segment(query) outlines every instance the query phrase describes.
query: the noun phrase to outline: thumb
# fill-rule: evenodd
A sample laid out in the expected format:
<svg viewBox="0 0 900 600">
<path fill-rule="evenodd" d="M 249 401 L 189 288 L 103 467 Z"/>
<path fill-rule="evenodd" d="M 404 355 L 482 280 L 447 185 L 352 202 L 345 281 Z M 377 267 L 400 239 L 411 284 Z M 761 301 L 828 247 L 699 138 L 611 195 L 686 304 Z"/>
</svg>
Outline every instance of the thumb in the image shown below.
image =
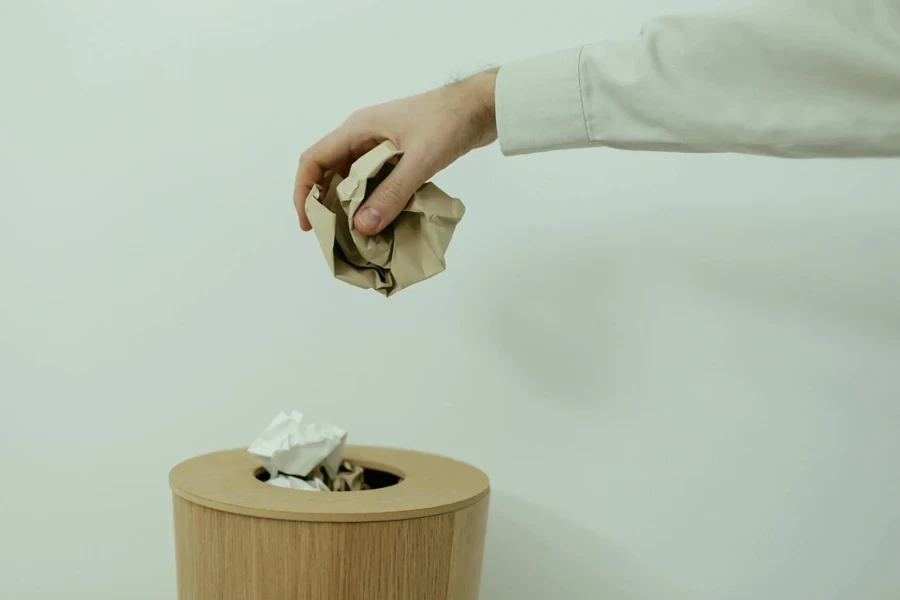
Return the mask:
<svg viewBox="0 0 900 600">
<path fill-rule="evenodd" d="M 366 235 L 374 235 L 379 233 L 399 215 L 415 192 L 428 179 L 429 175 L 424 164 L 408 154 L 404 154 L 395 167 L 385 180 L 380 183 L 370 196 L 360 207 L 355 214 L 354 223 L 356 229 Z"/>
</svg>

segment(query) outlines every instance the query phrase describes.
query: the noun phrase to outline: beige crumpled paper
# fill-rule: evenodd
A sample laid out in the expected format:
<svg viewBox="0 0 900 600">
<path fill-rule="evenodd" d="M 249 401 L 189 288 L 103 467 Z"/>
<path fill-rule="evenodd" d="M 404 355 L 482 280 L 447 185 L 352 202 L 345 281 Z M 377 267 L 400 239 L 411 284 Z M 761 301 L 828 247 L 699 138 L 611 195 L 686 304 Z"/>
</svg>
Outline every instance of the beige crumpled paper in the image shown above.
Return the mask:
<svg viewBox="0 0 900 600">
<path fill-rule="evenodd" d="M 361 288 L 372 288 L 387 296 L 442 272 L 446 267 L 444 256 L 457 224 L 463 216 L 465 209 L 461 200 L 449 196 L 430 182 L 421 186 L 395 221 L 379 234 L 371 237 L 356 231 L 353 224 L 353 216 L 368 195 L 386 177 L 401 154 L 391 142 L 387 141 L 355 161 L 346 180 L 333 174 L 325 198 L 321 199 L 323 187 L 315 185 L 306 200 L 305 209 L 328 265 L 336 278 Z"/>
<path fill-rule="evenodd" d="M 359 491 L 368 488 L 364 480 L 364 470 L 361 466 L 353 464 L 345 460 L 338 474 L 332 483 L 332 489 L 335 491 Z"/>
<path fill-rule="evenodd" d="M 348 491 L 360 491 L 369 489 L 368 485 L 365 481 L 365 472 L 364 468 L 349 461 L 343 461 L 337 474 L 333 477 L 328 474 L 321 467 L 311 472 L 307 479 L 317 482 L 321 481 L 325 489 L 337 492 Z"/>
</svg>

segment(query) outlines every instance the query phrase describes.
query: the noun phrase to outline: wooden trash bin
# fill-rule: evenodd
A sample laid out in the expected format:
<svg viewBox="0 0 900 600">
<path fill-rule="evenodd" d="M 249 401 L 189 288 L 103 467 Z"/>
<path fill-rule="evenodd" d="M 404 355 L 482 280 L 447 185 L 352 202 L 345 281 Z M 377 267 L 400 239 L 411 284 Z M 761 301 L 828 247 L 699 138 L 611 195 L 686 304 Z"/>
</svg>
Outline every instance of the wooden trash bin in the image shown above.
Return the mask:
<svg viewBox="0 0 900 600">
<path fill-rule="evenodd" d="M 173 494 L 178 588 L 178 600 L 474 600 L 478 599 L 489 501 L 489 480 L 483 472 L 467 464 L 437 455 L 391 448 L 347 446 L 344 458 L 362 466 L 389 486 L 357 492 L 314 492 L 280 488 L 263 482 L 267 475 L 246 449 L 228 450 L 195 457 L 176 466 L 169 475 Z"/>
</svg>

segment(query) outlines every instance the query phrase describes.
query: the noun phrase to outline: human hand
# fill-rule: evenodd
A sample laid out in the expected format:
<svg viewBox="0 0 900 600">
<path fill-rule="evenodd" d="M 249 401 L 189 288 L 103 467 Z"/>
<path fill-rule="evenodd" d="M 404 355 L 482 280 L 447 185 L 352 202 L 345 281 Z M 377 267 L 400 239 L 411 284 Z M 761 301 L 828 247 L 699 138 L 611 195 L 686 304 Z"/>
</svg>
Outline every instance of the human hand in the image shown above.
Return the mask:
<svg viewBox="0 0 900 600">
<path fill-rule="evenodd" d="M 490 144 L 497 139 L 494 99 L 496 69 L 422 94 L 363 109 L 355 113 L 338 128 L 307 150 L 301 157 L 294 186 L 294 204 L 304 232 L 311 229 L 305 210 L 306 198 L 315 184 L 321 183 L 327 172 L 336 172 L 346 177 L 353 162 L 385 140 L 389 140 L 403 153 L 397 165 L 390 174 L 373 192 L 357 212 L 354 219 L 354 228 L 367 235 L 377 234 L 396 218 L 418 188 L 438 172 L 471 150 Z"/>
</svg>

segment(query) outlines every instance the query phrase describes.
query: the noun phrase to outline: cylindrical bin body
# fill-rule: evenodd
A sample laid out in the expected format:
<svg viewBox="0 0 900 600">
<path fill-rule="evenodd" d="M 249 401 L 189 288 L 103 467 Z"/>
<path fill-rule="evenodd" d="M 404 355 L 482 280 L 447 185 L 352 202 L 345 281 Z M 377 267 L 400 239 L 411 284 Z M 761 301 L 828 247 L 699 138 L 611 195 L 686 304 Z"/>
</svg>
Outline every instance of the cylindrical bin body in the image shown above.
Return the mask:
<svg viewBox="0 0 900 600">
<path fill-rule="evenodd" d="M 348 446 L 344 457 L 363 467 L 398 476 L 401 482 L 384 488 L 353 492 L 314 492 L 280 488 L 260 481 L 261 466 L 243 449 L 222 451 L 197 457 L 175 466 L 170 475 L 174 506 L 178 591 L 178 600 L 478 600 L 489 499 L 489 480 L 483 472 L 465 463 L 432 454 L 387 448 Z"/>
</svg>

